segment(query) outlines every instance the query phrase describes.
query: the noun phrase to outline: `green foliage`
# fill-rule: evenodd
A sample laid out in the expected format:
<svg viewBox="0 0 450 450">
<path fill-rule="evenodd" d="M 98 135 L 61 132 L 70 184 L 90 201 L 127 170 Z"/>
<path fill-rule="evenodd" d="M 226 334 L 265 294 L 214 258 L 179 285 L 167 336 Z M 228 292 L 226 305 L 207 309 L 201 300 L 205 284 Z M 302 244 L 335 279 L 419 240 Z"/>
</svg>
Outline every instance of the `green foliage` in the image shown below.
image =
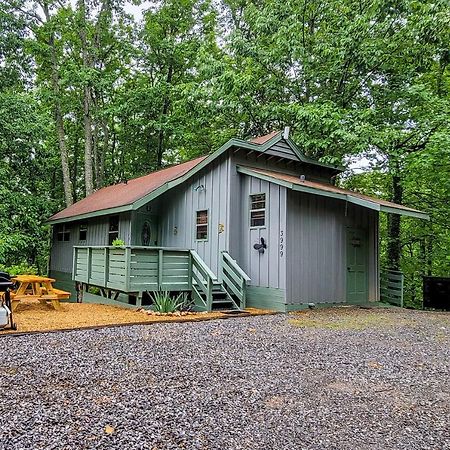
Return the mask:
<svg viewBox="0 0 450 450">
<path fill-rule="evenodd" d="M 124 240 L 120 239 L 117 238 L 112 241 L 112 245 L 116 247 L 121 247 L 126 245 Z"/>
<path fill-rule="evenodd" d="M 155 312 L 166 313 L 172 313 L 184 309 L 188 304 L 188 293 L 181 293 L 176 296 L 171 295 L 169 292 L 165 291 L 158 292 L 154 292 L 151 296 L 153 303 L 153 309 Z"/>
<path fill-rule="evenodd" d="M 30 266 L 26 264 L 17 264 L 19 265 L 8 266 L 0 265 L 0 272 L 6 272 L 11 275 L 13 276 L 20 275 L 33 275 L 38 274 L 38 269 L 34 266 Z"/>
</svg>

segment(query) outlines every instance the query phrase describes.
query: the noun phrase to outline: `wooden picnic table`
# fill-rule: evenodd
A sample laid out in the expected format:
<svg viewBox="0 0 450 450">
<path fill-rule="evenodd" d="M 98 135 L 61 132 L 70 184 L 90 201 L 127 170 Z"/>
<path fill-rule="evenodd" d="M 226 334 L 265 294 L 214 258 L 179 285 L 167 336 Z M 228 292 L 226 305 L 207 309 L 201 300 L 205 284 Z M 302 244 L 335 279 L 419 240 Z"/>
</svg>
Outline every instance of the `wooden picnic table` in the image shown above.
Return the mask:
<svg viewBox="0 0 450 450">
<path fill-rule="evenodd" d="M 17 289 L 11 293 L 12 308 L 14 312 L 21 300 L 37 300 L 42 303 L 50 302 L 55 309 L 60 309 L 60 299 L 68 299 L 71 293 L 54 288 L 53 284 L 56 280 L 52 278 L 45 277 L 34 275 L 19 275 L 11 278 L 18 285 Z"/>
</svg>

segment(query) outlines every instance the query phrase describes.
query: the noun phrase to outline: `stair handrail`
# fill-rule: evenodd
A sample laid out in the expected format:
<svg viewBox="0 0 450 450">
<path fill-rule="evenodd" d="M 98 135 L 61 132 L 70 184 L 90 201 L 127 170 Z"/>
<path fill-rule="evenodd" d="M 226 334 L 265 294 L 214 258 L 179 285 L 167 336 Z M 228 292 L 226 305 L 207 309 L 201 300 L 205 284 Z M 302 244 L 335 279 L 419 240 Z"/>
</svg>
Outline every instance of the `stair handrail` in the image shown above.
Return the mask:
<svg viewBox="0 0 450 450">
<path fill-rule="evenodd" d="M 221 256 L 221 275 L 222 287 L 230 299 L 232 299 L 234 305 L 239 309 L 245 309 L 246 305 L 246 296 L 247 284 L 251 279 L 243 270 L 239 265 L 236 260 L 232 258 L 230 254 L 226 251 L 222 251 Z M 232 294 L 234 294 L 238 300 L 239 304 L 233 298 Z"/>
<path fill-rule="evenodd" d="M 213 281 L 217 281 L 217 277 L 216 276 L 206 264 L 203 260 L 198 254 L 195 250 L 190 250 L 192 257 L 204 273 L 209 278 Z"/>
<path fill-rule="evenodd" d="M 206 300 L 204 303 L 207 311 L 211 311 L 212 307 L 212 302 L 213 296 L 212 292 L 214 283 L 219 281 L 218 280 L 215 274 L 214 274 L 195 250 L 191 250 L 190 252 L 192 260 L 192 279 L 198 283 L 198 286 L 206 296 Z M 198 270 L 205 280 L 206 281 L 206 285 L 202 282 L 200 278 L 194 273 L 194 267 Z M 192 288 L 193 292 L 197 289 L 192 282 Z"/>
<path fill-rule="evenodd" d="M 225 259 L 232 265 L 235 271 L 247 282 L 251 281 L 251 279 L 238 264 L 236 260 L 232 258 L 228 251 L 222 251 L 222 254 Z"/>
</svg>

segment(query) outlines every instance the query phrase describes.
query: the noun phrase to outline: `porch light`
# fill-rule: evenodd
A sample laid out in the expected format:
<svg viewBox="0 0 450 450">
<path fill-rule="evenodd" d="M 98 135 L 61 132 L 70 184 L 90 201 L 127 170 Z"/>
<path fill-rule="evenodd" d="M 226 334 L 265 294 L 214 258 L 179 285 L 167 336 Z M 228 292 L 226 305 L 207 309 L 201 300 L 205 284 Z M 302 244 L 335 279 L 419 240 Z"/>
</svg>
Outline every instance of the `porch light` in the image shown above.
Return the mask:
<svg viewBox="0 0 450 450">
<path fill-rule="evenodd" d="M 199 192 L 205 191 L 206 189 L 204 185 L 202 184 L 199 185 L 194 188 L 194 191 Z"/>
</svg>

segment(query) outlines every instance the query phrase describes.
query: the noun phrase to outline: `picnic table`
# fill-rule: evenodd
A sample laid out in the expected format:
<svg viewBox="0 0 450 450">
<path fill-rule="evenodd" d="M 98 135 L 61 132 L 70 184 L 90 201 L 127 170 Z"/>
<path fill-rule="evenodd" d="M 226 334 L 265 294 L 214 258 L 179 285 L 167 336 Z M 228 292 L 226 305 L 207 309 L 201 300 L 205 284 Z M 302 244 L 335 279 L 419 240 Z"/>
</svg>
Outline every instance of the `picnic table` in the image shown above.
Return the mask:
<svg viewBox="0 0 450 450">
<path fill-rule="evenodd" d="M 68 292 L 54 288 L 53 284 L 56 280 L 52 278 L 45 277 L 34 275 L 19 275 L 11 278 L 18 285 L 17 289 L 11 293 L 12 310 L 14 311 L 22 300 L 37 300 L 41 303 L 45 304 L 50 301 L 54 309 L 60 309 L 60 299 L 68 299 L 70 296 L 70 292 Z"/>
</svg>

